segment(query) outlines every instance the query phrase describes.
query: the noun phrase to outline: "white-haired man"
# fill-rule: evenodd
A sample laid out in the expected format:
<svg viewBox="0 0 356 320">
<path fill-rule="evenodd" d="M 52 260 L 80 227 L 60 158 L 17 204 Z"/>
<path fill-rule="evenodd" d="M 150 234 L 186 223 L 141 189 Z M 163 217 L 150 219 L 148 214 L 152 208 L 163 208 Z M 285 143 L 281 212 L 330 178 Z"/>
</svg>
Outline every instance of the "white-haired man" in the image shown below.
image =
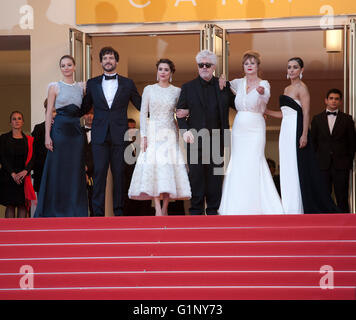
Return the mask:
<svg viewBox="0 0 356 320">
<path fill-rule="evenodd" d="M 216 215 L 220 204 L 222 189 L 223 175 L 217 173 L 216 169 L 222 168 L 224 164 L 222 159 L 224 151 L 224 130 L 229 128 L 228 114 L 229 106 L 234 106 L 234 96 L 227 87 L 220 91 L 218 78 L 214 77 L 214 73 L 217 62 L 217 58 L 215 54 L 207 50 L 203 50 L 197 54 L 196 59 L 199 75 L 196 79 L 186 83 L 182 86 L 180 97 L 177 105 L 177 109 L 186 109 L 190 114 L 186 117 L 179 118 L 179 112 L 177 113 L 179 128 L 186 130 L 183 135 L 184 141 L 189 145 L 187 151 L 189 170 L 189 178 L 192 192 L 191 205 L 189 211 L 191 215 L 197 215 L 201 214 Z M 218 153 L 220 157 L 216 157 Z"/>
</svg>

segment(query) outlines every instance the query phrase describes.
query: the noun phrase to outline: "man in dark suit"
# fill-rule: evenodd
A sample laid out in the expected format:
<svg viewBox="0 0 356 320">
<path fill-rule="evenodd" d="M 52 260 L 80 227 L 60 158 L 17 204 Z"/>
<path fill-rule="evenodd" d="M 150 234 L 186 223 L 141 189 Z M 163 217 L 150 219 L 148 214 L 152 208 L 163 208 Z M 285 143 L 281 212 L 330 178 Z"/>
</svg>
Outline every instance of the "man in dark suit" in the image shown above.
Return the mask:
<svg viewBox="0 0 356 320">
<path fill-rule="evenodd" d="M 276 174 L 276 162 L 272 159 L 268 158 L 266 159 L 271 173 L 275 186 L 279 195 L 280 196 L 281 196 L 280 183 L 280 176 Z"/>
<path fill-rule="evenodd" d="M 124 215 L 127 216 L 133 215 L 137 215 L 138 207 L 138 201 L 130 199 L 129 200 L 128 193 L 132 177 L 136 162 L 132 163 L 125 163 L 125 178 L 124 201 Z M 133 158 L 137 158 L 136 149 L 134 143 L 136 139 L 136 121 L 130 118 L 128 121 L 128 127 L 129 143 L 128 147 L 131 153 Z"/>
<path fill-rule="evenodd" d="M 94 114 L 93 107 L 88 113 L 84 115 L 84 126 L 82 127 L 85 134 L 85 166 L 87 186 L 88 202 L 90 216 L 94 216 L 93 205 L 92 207 L 93 187 L 93 180 L 94 166 L 92 150 L 91 138 L 91 134 L 92 124 Z"/>
<path fill-rule="evenodd" d="M 325 100 L 326 110 L 319 114 L 313 117 L 311 125 L 311 132 L 312 140 L 317 156 L 320 168 L 324 176 L 331 194 L 333 186 L 338 206 L 346 213 L 350 212 L 348 199 L 349 191 L 349 175 L 352 168 L 355 149 L 355 129 L 354 122 L 351 116 L 339 110 L 342 102 L 342 92 L 337 89 L 330 89 Z"/>
<path fill-rule="evenodd" d="M 33 171 L 34 189 L 38 195 L 40 187 L 42 175 L 47 154 L 47 149 L 45 146 L 45 121 L 35 125 L 34 129 L 31 134 L 34 138 L 33 147 L 33 151 L 35 162 L 34 161 Z M 44 107 L 47 111 L 47 97 L 44 102 Z M 56 111 L 53 107 L 53 119 L 56 115 Z"/>
<path fill-rule="evenodd" d="M 140 111 L 141 98 L 133 81 L 129 79 L 117 74 L 115 70 L 119 60 L 119 55 L 117 51 L 110 47 L 104 47 L 99 54 L 101 64 L 104 74 L 88 80 L 86 88 L 86 94 L 83 100 L 82 110 L 84 114 L 94 105 L 94 116 L 91 135 L 94 164 L 94 179 L 93 202 L 94 216 L 105 216 L 105 193 L 108 168 L 110 166 L 113 178 L 113 209 L 116 216 L 123 215 L 124 199 L 124 153 L 127 143 L 124 138 L 126 132 L 128 128 L 127 119 L 127 109 L 130 100 L 136 108 Z"/>
<path fill-rule="evenodd" d="M 155 211 L 151 200 L 133 200 L 128 197 L 128 191 L 130 186 L 133 173 L 135 168 L 137 156 L 138 156 L 137 151 L 135 144 L 137 132 L 136 125 L 136 121 L 133 119 L 128 119 L 128 124 L 129 132 L 128 130 L 129 142 L 126 152 L 130 152 L 135 162 L 129 161 L 125 163 L 125 174 L 124 205 L 124 216 L 136 216 L 155 215 Z"/>
<path fill-rule="evenodd" d="M 189 211 L 190 215 L 199 215 L 205 213 L 209 215 L 216 215 L 219 207 L 222 193 L 223 171 L 224 138 L 225 128 L 229 132 L 229 124 L 228 117 L 229 105 L 233 107 L 233 95 L 228 87 L 220 91 L 219 84 L 219 80 L 213 76 L 217 62 L 217 56 L 208 50 L 205 50 L 198 53 L 196 60 L 198 67 L 199 76 L 195 79 L 183 85 L 177 106 L 177 109 L 189 109 L 189 117 L 178 118 L 178 122 L 180 129 L 186 130 L 183 135 L 183 139 L 188 145 L 187 151 L 189 170 L 189 179 L 191 186 L 192 193 L 191 204 Z"/>
</svg>

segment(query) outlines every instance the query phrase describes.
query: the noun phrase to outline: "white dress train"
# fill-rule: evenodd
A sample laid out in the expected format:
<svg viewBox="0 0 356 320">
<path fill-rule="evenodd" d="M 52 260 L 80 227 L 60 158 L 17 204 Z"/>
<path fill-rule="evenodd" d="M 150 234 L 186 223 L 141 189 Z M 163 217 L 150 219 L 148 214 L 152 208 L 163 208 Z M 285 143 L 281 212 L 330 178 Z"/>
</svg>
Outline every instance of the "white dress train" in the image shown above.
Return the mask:
<svg viewBox="0 0 356 320">
<path fill-rule="evenodd" d="M 246 94 L 246 78 L 231 80 L 230 85 L 236 93 L 235 106 L 238 112 L 235 118 L 232 129 L 232 143 L 231 156 L 227 171 L 224 180 L 222 197 L 219 210 L 218 211 L 220 215 L 250 215 L 273 214 L 283 214 L 283 208 L 264 154 L 266 135 L 266 128 L 263 114 L 270 96 L 270 87 L 268 81 L 262 80 L 259 84 L 264 87 L 265 91 L 264 95 L 260 95 L 255 89 Z"/>
<path fill-rule="evenodd" d="M 280 172 L 280 179 L 282 203 L 283 209 L 286 214 L 303 214 L 303 205 L 300 186 L 298 168 L 296 145 L 297 123 L 297 111 L 296 111 L 288 106 L 281 106 L 282 115 L 283 115 L 280 132 L 279 141 Z M 300 101 L 295 100 L 299 105 Z"/>
</svg>

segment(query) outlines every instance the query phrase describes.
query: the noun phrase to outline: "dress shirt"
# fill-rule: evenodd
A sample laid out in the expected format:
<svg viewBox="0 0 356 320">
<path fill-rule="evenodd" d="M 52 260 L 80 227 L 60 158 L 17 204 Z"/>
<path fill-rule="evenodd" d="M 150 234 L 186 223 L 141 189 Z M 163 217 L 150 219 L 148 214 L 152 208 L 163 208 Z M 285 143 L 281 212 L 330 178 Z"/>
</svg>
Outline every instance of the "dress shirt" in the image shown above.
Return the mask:
<svg viewBox="0 0 356 320">
<path fill-rule="evenodd" d="M 335 123 L 337 116 L 331 115 L 327 115 L 329 130 L 330 130 L 330 134 L 332 134 L 332 133 Z M 338 113 L 338 110 L 334 111 L 329 111 L 331 110 L 326 109 L 326 112 L 331 112 L 335 113 L 334 112 Z"/>
<path fill-rule="evenodd" d="M 103 92 L 110 110 L 112 105 L 117 89 L 118 91 L 118 81 L 116 80 L 105 80 L 104 76 L 103 77 L 102 84 Z"/>
<path fill-rule="evenodd" d="M 84 127 L 87 137 L 88 145 L 91 141 L 91 128 L 90 128 L 86 126 Z"/>
</svg>

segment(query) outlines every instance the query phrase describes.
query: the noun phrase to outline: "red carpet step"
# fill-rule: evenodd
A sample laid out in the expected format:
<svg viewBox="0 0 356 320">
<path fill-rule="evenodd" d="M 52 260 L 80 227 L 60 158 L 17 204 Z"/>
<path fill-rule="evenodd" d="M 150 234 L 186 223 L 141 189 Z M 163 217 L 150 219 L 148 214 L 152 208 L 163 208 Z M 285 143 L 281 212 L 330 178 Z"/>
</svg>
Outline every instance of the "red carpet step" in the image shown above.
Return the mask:
<svg viewBox="0 0 356 320">
<path fill-rule="evenodd" d="M 141 217 L 17 219 L 0 219 L 0 299 L 112 299 L 135 300 L 202 300 L 267 299 L 335 299 L 356 300 L 356 215 L 343 215 L 195 216 Z"/>
</svg>

